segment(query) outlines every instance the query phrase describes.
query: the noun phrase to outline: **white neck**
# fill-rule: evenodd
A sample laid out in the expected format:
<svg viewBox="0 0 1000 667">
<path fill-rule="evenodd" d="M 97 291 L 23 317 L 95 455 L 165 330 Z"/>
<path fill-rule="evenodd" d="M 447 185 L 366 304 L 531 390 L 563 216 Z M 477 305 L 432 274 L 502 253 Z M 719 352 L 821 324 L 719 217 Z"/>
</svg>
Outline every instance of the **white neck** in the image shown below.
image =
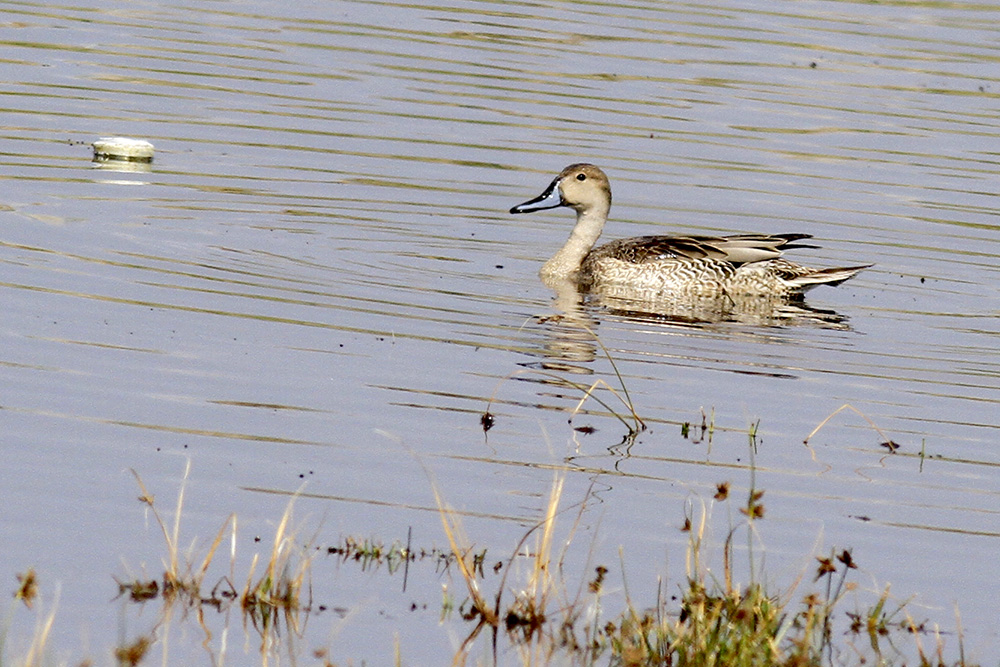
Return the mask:
<svg viewBox="0 0 1000 667">
<path fill-rule="evenodd" d="M 579 271 L 584 260 L 600 236 L 608 215 L 610 205 L 596 206 L 577 211 L 577 222 L 564 246 L 543 265 L 540 274 L 543 278 L 569 278 Z"/>
</svg>

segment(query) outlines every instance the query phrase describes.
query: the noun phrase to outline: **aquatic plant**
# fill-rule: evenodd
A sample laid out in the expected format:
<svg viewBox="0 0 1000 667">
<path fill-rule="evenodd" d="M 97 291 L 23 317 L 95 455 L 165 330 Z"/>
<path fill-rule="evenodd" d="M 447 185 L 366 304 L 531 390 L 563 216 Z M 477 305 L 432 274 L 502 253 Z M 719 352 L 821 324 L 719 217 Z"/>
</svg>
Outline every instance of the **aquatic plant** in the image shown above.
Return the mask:
<svg viewBox="0 0 1000 667">
<path fill-rule="evenodd" d="M 757 523 L 765 518 L 764 490 L 757 487 L 754 460 L 760 421 L 749 424 L 750 482 L 743 501 L 737 506 L 721 548 L 721 579 L 711 573 L 707 534 L 712 503 L 734 503 L 730 482 L 719 482 L 710 501 L 691 499 L 681 528 L 688 536 L 686 552 L 687 572 L 678 597 L 666 600 L 659 582 L 656 605 L 641 609 L 626 591 L 623 611 L 605 616 L 604 588 L 609 568 L 599 564 L 574 596 L 563 574 L 563 554 L 555 554 L 552 548 L 563 487 L 564 472 L 554 477 L 542 518 L 528 529 L 516 547 L 493 594 L 484 591 L 475 569 L 465 561 L 469 548 L 456 513 L 445 504 L 438 490 L 434 490 L 444 528 L 469 595 L 469 609 L 461 618 L 475 625 L 454 656 L 453 664 L 464 664 L 475 640 L 486 629 L 491 630 L 493 662 L 499 664 L 499 639 L 504 638 L 526 665 L 565 664 L 628 666 L 824 667 L 833 664 L 906 664 L 894 642 L 908 636 L 922 667 L 968 666 L 959 633 L 959 659 L 949 664 L 944 658 L 943 636 L 912 620 L 903 602 L 890 609 L 888 587 L 868 609 L 845 611 L 847 594 L 858 589 L 849 579 L 858 566 L 850 549 L 835 549 L 818 556 L 810 584 L 804 571 L 788 589 L 775 591 L 765 585 L 755 563 Z M 743 585 L 734 584 L 734 543 L 741 532 L 746 534 L 749 581 Z M 530 566 L 521 585 L 510 583 L 514 558 L 530 558 Z M 936 655 L 926 654 L 919 637 L 934 636 Z M 535 539 L 532 549 L 522 549 L 532 535 Z M 587 499 L 577 505 L 582 515 Z M 564 550 L 569 548 L 572 536 L 564 541 Z"/>
<path fill-rule="evenodd" d="M 943 634 L 911 618 L 905 602 L 893 602 L 887 586 L 872 605 L 846 609 L 848 594 L 858 589 L 851 579 L 858 566 L 850 549 L 833 549 L 816 557 L 813 573 L 803 571 L 789 588 L 776 591 L 765 585 L 755 560 L 757 523 L 766 517 L 764 489 L 757 488 L 752 464 L 749 486 L 738 500 L 729 481 L 718 482 L 710 500 L 692 496 L 686 504 L 681 529 L 686 535 L 686 574 L 675 596 L 666 596 L 662 582 L 655 583 L 655 603 L 645 608 L 634 600 L 626 585 L 620 610 L 610 609 L 606 588 L 609 570 L 604 564 L 590 567 L 573 587 L 563 565 L 588 505 L 590 491 L 582 501 L 563 508 L 565 472 L 555 473 L 539 520 L 529 526 L 504 561 L 487 570 L 487 549 L 471 547 L 456 511 L 448 507 L 436 484 L 432 484 L 448 549 L 425 549 L 395 541 L 387 547 L 375 538 L 343 538 L 324 553 L 365 570 L 383 566 L 389 577 L 417 562 L 458 572 L 468 597 L 460 603 L 446 586 L 442 587 L 441 621 L 454 618 L 472 626 L 453 656 L 453 664 L 464 664 L 480 636 L 488 635 L 494 665 L 512 650 L 523 665 L 563 664 L 624 666 L 825 667 L 832 664 L 893 666 L 907 663 L 898 647 L 915 654 L 920 667 L 969 667 L 959 630 L 957 660 L 947 662 Z M 228 530 L 235 545 L 236 517 L 231 513 L 202 556 L 177 550 L 185 484 L 181 484 L 172 525 L 161 517 L 153 499 L 137 474 L 143 502 L 153 513 L 166 541 L 163 576 L 158 579 L 136 577 L 118 585 L 120 594 L 136 605 L 159 598 L 164 604 L 155 630 L 126 641 L 123 637 L 111 653 L 118 665 L 139 665 L 162 638 L 174 607 L 196 611 L 191 616 L 205 630 L 204 612 L 237 609 L 261 637 L 260 662 L 267 665 L 283 629 L 300 634 L 299 616 L 313 613 L 310 581 L 313 558 L 324 550 L 297 544 L 291 521 L 294 493 L 276 529 L 268 557 L 254 556 L 241 591 L 233 585 L 234 555 L 227 575 L 210 590 L 205 590 L 205 574 Z M 20 656 L 7 657 L 7 623 L 0 623 L 0 664 L 33 667 L 50 664 L 48 643 L 56 612 L 39 610 L 39 576 L 32 568 L 20 575 L 12 602 L 38 615 L 34 632 Z M 713 506 L 728 506 L 730 520 L 718 552 L 710 550 L 709 532 Z M 736 584 L 734 544 L 742 534 L 746 536 L 749 582 Z M 557 532 L 557 521 L 575 508 L 576 516 L 565 536 Z M 402 665 L 405 648 L 396 638 L 394 663 Z M 333 666 L 327 650 L 312 653 L 324 665 Z M 758 422 L 748 428 L 752 458 Z M 708 564 L 718 558 L 723 564 L 717 571 Z M 501 575 L 488 588 L 489 573 Z"/>
</svg>

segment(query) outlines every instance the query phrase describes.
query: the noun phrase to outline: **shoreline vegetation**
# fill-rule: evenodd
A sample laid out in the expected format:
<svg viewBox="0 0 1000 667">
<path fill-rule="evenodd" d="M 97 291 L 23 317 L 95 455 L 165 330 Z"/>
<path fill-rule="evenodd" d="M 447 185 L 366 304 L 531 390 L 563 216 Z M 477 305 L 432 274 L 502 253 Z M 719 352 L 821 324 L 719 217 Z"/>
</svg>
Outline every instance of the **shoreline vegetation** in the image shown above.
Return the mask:
<svg viewBox="0 0 1000 667">
<path fill-rule="evenodd" d="M 759 420 L 748 427 L 749 479 L 745 497 L 736 498 L 729 481 L 718 482 L 712 498 L 688 497 L 679 529 L 686 537 L 684 579 L 668 594 L 661 578 L 621 570 L 622 593 L 608 594 L 609 564 L 598 564 L 588 572 L 566 574 L 565 562 L 584 517 L 591 495 L 563 508 L 565 469 L 554 472 L 543 514 L 514 545 L 479 547 L 465 536 L 459 512 L 449 506 L 431 471 L 422 465 L 433 493 L 448 547 L 413 547 L 412 535 L 388 545 L 373 538 L 341 537 L 335 545 L 320 546 L 317 533 L 306 539 L 291 525 L 293 507 L 302 490 L 293 493 L 276 527 L 269 555 L 254 554 L 245 572 L 237 573 L 237 515 L 230 512 L 202 554 L 180 548 L 180 531 L 191 461 L 187 461 L 171 520 L 165 519 L 139 474 L 133 470 L 142 502 L 162 533 L 165 550 L 162 575 L 115 577 L 117 598 L 132 606 L 160 601 L 162 615 L 151 631 L 120 642 L 103 657 L 54 662 L 47 647 L 56 617 L 56 604 L 47 614 L 33 607 L 39 597 L 40 575 L 30 568 L 19 575 L 11 609 L 0 620 L 0 667 L 141 665 L 160 644 L 167 665 L 166 629 L 170 622 L 193 623 L 203 631 L 212 664 L 225 664 L 225 640 L 233 616 L 241 619 L 246 645 L 257 639 L 261 665 L 315 661 L 323 667 L 354 663 L 334 663 L 329 647 L 307 648 L 306 623 L 328 607 L 313 600 L 312 565 L 318 557 L 366 572 L 380 568 L 406 582 L 412 568 L 427 567 L 461 581 L 466 596 L 461 601 L 446 583 L 437 615 L 441 632 L 464 637 L 450 658 L 453 666 L 466 666 L 475 650 L 475 665 L 607 665 L 611 667 L 801 667 L 866 666 L 973 667 L 966 657 L 959 618 L 952 633 L 912 617 L 906 605 L 891 598 L 888 585 L 879 593 L 861 591 L 851 575 L 860 568 L 851 550 L 834 548 L 814 556 L 813 569 L 800 572 L 790 588 L 774 590 L 764 569 L 756 524 L 766 519 L 765 491 L 755 484 Z M 503 383 L 526 372 L 582 396 L 569 414 L 569 427 L 583 406 L 591 398 L 627 428 L 622 444 L 630 446 L 647 425 L 638 415 L 614 360 L 594 332 L 584 329 L 600 346 L 617 377 L 618 391 L 602 380 L 586 385 L 545 370 L 523 369 L 500 380 L 479 419 L 485 438 L 498 420 L 490 410 Z M 16 656 L 7 655 L 13 609 L 22 605 L 36 614 L 35 629 Z M 701 413 L 701 424 L 680 424 L 681 437 L 711 445 L 715 427 L 715 411 Z M 847 403 L 826 417 L 804 440 L 804 445 L 835 416 L 848 408 L 868 422 L 891 456 L 899 447 L 864 414 Z M 634 602 L 626 582 L 639 580 L 656 595 L 653 605 Z M 211 646 L 213 634 L 206 624 L 212 613 L 224 618 L 221 656 Z M 228 540 L 229 570 L 212 584 L 207 576 Z M 407 645 L 395 634 L 394 665 L 407 665 Z M 713 526 L 713 508 L 727 509 L 727 526 Z M 605 390 L 625 408 L 619 413 L 596 391 Z M 737 583 L 737 553 L 748 560 L 738 568 L 749 582 Z M 710 535 L 725 529 L 721 546 L 714 546 Z M 435 613 L 434 604 L 413 605 L 413 610 Z M 556 525 L 573 516 L 568 532 Z"/>
<path fill-rule="evenodd" d="M 315 536 L 305 541 L 290 525 L 295 495 L 279 521 L 269 553 L 253 557 L 246 573 L 235 573 L 236 514 L 229 514 L 203 553 L 180 552 L 179 537 L 185 490 L 182 481 L 171 521 L 166 521 L 137 473 L 141 502 L 149 508 L 165 539 L 164 572 L 156 577 L 115 578 L 118 596 L 137 606 L 159 600 L 163 618 L 204 626 L 207 615 L 238 612 L 248 643 L 257 638 L 261 665 L 280 664 L 287 650 L 291 664 L 368 664 L 362 655 L 354 662 L 333 662 L 330 649 L 304 647 L 307 618 L 326 609 L 312 599 L 311 572 L 314 559 L 325 557 L 364 571 L 382 567 L 390 576 L 406 576 L 413 567 L 433 567 L 436 572 L 450 571 L 465 583 L 465 600 L 446 592 L 437 613 L 442 625 L 466 635 L 450 662 L 464 666 L 476 650 L 474 664 L 651 666 L 655 665 L 824 667 L 828 665 L 904 665 L 968 667 L 961 631 L 947 633 L 911 617 L 905 604 L 891 600 L 888 586 L 865 608 L 849 608 L 848 595 L 858 589 L 851 576 L 858 566 L 850 550 L 837 548 L 816 556 L 812 572 L 802 572 L 788 590 L 769 590 L 755 550 L 756 523 L 765 519 L 764 491 L 753 486 L 753 473 L 746 499 L 734 499 L 728 482 L 719 483 L 712 499 L 689 498 L 680 530 L 687 536 L 686 579 L 675 594 L 667 594 L 661 581 L 643 583 L 657 591 L 655 606 L 641 607 L 633 602 L 626 585 L 623 603 L 615 609 L 605 589 L 610 566 L 597 565 L 574 587 L 565 579 L 563 563 L 587 502 L 561 509 L 565 473 L 555 474 L 543 515 L 500 560 L 488 551 L 502 547 L 474 548 L 463 535 L 461 521 L 432 482 L 448 548 L 414 548 L 409 541 L 386 543 L 343 536 L 336 545 L 317 547 Z M 0 667 L 137 665 L 158 660 L 152 656 L 161 640 L 156 630 L 122 641 L 103 656 L 54 661 L 48 644 L 57 616 L 55 603 L 47 613 L 38 605 L 41 575 L 30 568 L 19 575 L 12 606 L 0 623 Z M 9 631 L 15 605 L 35 614 L 35 634 L 16 643 L 24 649 L 11 656 Z M 727 504 L 730 518 L 720 553 L 710 554 L 707 542 L 712 507 Z M 226 541 L 231 542 L 229 574 L 208 588 L 206 574 Z M 734 562 L 738 550 L 749 559 L 750 583 L 735 583 Z M 406 644 L 396 635 L 395 665 L 407 665 Z M 575 509 L 568 538 L 556 532 L 556 525 Z M 644 573 L 622 572 L 624 580 L 646 580 Z M 487 590 L 487 572 L 496 575 L 492 593 Z M 717 571 L 708 563 L 722 558 Z"/>
</svg>

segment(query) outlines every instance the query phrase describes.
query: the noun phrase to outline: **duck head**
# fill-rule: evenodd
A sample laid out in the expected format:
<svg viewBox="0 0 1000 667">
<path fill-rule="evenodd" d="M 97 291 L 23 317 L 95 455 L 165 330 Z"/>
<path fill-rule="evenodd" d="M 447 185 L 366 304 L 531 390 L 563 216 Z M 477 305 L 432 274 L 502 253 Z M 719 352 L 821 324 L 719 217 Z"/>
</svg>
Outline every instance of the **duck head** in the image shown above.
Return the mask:
<svg viewBox="0 0 1000 667">
<path fill-rule="evenodd" d="M 510 213 L 516 214 L 567 206 L 582 214 L 594 210 L 603 210 L 605 215 L 611 204 L 611 191 L 608 179 L 602 170 L 594 165 L 585 163 L 578 163 L 567 166 L 552 182 L 541 195 L 510 209 Z"/>
</svg>

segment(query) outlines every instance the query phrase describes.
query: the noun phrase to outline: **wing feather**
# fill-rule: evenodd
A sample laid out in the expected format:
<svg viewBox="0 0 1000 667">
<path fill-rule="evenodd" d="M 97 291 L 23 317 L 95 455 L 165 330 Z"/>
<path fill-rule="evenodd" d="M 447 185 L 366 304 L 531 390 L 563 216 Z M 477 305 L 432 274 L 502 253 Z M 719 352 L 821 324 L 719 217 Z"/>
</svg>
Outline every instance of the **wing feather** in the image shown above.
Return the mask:
<svg viewBox="0 0 1000 667">
<path fill-rule="evenodd" d="M 670 259 L 710 259 L 729 262 L 735 265 L 773 259 L 781 256 L 784 250 L 796 248 L 810 248 L 815 246 L 796 242 L 811 238 L 811 234 L 791 234 L 770 235 L 752 234 L 719 237 L 705 236 L 644 236 L 616 240 L 594 249 L 588 259 L 608 257 L 631 263 L 639 264 Z"/>
</svg>

